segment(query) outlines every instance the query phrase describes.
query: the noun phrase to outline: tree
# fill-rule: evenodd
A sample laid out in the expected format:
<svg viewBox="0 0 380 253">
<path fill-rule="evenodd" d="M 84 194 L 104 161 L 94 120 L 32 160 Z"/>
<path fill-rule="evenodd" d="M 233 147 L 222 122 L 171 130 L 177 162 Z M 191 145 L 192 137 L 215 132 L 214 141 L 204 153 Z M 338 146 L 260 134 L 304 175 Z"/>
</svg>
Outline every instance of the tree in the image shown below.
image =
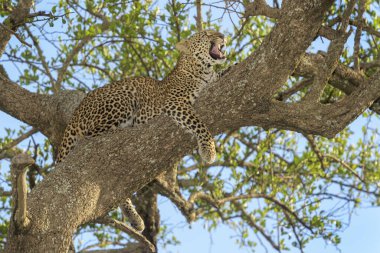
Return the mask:
<svg viewBox="0 0 380 253">
<path fill-rule="evenodd" d="M 347 126 L 360 115 L 374 121 L 380 111 L 380 83 L 378 51 L 380 25 L 375 8 L 379 1 L 303 1 L 297 0 L 268 3 L 262 0 L 248 1 L 226 1 L 222 4 L 196 1 L 196 24 L 189 18 L 194 12 L 194 3 L 171 0 L 164 4 L 154 4 L 150 1 L 85 1 L 67 0 L 48 7 L 30 0 L 3 1 L 0 13 L 3 19 L 0 29 L 0 49 L 4 62 L 0 77 L 0 110 L 27 124 L 16 134 L 12 128 L 0 139 L 0 159 L 12 159 L 12 176 L 6 175 L 8 182 L 14 182 L 11 191 L 3 190 L 2 220 L 9 220 L 1 229 L 8 232 L 3 237 L 5 252 L 66 252 L 73 249 L 72 236 L 83 231 L 93 231 L 99 241 L 95 246 L 106 246 L 111 243 L 124 246 L 119 252 L 147 252 L 157 245 L 158 235 L 162 236 L 165 243 L 171 243 L 160 223 L 157 201 L 157 194 L 165 196 L 175 204 L 188 221 L 203 219 L 215 227 L 223 221 L 238 231 L 240 244 L 253 248 L 258 242 L 250 235 L 255 234 L 278 251 L 295 247 L 302 252 L 306 244 L 314 238 L 321 238 L 339 245 L 342 220 L 334 215 L 365 203 L 379 205 L 379 150 L 376 141 L 377 129 L 363 128 L 363 138 L 352 144 L 349 139 L 352 135 Z M 72 112 L 84 96 L 84 92 L 120 78 L 141 75 L 162 78 L 173 66 L 178 53 L 174 49 L 174 44 L 202 27 L 220 30 L 228 21 L 230 38 L 229 61 L 237 62 L 222 79 L 204 90 L 196 104 L 196 110 L 217 139 L 218 159 L 213 165 L 203 164 L 196 153 L 196 141 L 163 115 L 143 126 L 114 132 L 81 141 L 64 162 L 54 167 L 54 156 Z M 131 195 L 147 227 L 141 235 L 124 223 L 118 209 Z M 27 152 L 34 160 L 24 154 L 16 145 L 39 132 L 47 138 L 41 143 L 31 141 Z M 309 47 L 322 39 L 328 45 L 326 52 L 315 52 Z M 342 200 L 336 207 L 325 207 L 324 203 L 336 199 Z M 11 70 L 9 63 L 14 63 L 19 74 Z M 216 14 L 225 19 L 222 23 L 214 19 Z M 106 226 L 116 228 L 110 232 L 103 232 Z M 32 188 L 26 197 L 26 187 Z M 9 203 L 11 195 L 15 204 Z M 202 9 L 209 10 L 202 16 Z M 347 43 L 352 34 L 353 42 Z"/>
</svg>

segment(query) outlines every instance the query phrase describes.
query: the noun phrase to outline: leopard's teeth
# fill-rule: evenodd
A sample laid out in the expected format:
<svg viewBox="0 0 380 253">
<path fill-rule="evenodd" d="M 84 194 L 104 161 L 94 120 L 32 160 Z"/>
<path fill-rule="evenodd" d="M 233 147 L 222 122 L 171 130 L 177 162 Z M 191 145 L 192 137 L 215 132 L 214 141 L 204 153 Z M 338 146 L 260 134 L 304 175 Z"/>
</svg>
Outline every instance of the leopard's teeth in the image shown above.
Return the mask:
<svg viewBox="0 0 380 253">
<path fill-rule="evenodd" d="M 224 44 L 220 45 L 219 46 L 219 51 L 223 53 L 224 49 Z"/>
</svg>

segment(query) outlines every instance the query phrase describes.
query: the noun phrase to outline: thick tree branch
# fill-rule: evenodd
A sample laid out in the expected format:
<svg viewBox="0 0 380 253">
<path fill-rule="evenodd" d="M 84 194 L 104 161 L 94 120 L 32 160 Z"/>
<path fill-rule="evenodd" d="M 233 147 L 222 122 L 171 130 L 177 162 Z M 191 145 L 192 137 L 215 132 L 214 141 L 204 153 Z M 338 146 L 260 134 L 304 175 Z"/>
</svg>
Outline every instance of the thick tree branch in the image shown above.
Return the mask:
<svg viewBox="0 0 380 253">
<path fill-rule="evenodd" d="M 361 74 L 346 66 L 342 64 L 338 64 L 333 74 L 332 79 L 330 79 L 330 83 L 335 87 L 341 90 L 347 94 L 351 94 L 365 79 L 364 75 Z M 314 76 L 312 75 L 317 72 L 319 67 L 324 61 L 325 55 L 320 53 L 321 54 L 305 54 L 293 74 L 297 76 L 302 76 L 310 78 Z"/>
<path fill-rule="evenodd" d="M 273 29 L 271 33 L 264 40 L 261 46 L 239 66 L 239 70 L 235 69 L 225 80 L 226 84 L 239 76 L 240 81 L 237 86 L 238 90 L 235 105 L 238 106 L 241 102 L 253 105 L 252 101 L 256 99 L 260 100 L 264 103 L 269 103 L 273 96 L 281 86 L 285 83 L 296 67 L 306 50 L 317 34 L 322 22 L 323 15 L 333 1 L 310 2 L 286 1 L 280 12 L 284 14 L 278 19 L 278 23 Z M 227 113 L 221 117 L 236 113 L 230 109 L 232 105 L 228 104 L 225 108 L 220 108 L 222 112 L 226 108 Z M 214 88 L 210 91 L 215 92 Z"/>
<path fill-rule="evenodd" d="M 279 102 L 272 102 L 277 105 L 272 106 L 269 112 L 265 114 L 266 117 L 270 117 L 275 114 L 278 116 L 275 120 L 277 122 L 271 122 L 270 126 L 277 125 L 277 128 L 283 128 L 292 129 L 301 132 L 314 134 L 329 137 L 333 137 L 342 130 L 372 104 L 380 95 L 380 74 L 377 74 L 365 82 L 350 95 L 339 101 L 333 104 L 324 105 L 319 103 L 312 103 L 306 102 L 295 104 L 286 104 Z M 252 119 L 260 118 L 263 122 L 267 121 L 265 117 L 260 117 L 252 116 Z"/>
<path fill-rule="evenodd" d="M 47 128 L 45 127 L 48 123 L 48 115 L 45 114 L 49 98 L 48 96 L 41 95 L 30 92 L 22 88 L 1 75 L 0 76 L 0 110 L 30 125 L 35 126 L 39 124 L 41 128 Z"/>
<path fill-rule="evenodd" d="M 54 146 L 58 146 L 61 140 L 63 132 L 70 119 L 72 113 L 79 104 L 85 95 L 83 92 L 75 91 L 63 91 L 53 96 L 33 93 L 23 88 L 1 75 L 0 76 L 0 110 L 34 127 L 48 137 Z"/>
<path fill-rule="evenodd" d="M 342 91 L 347 95 L 349 95 L 356 90 L 359 85 L 365 83 L 365 76 L 361 73 L 357 72 L 350 68 L 342 64 L 338 64 L 332 76 L 329 81 L 330 84 L 336 88 Z M 293 74 L 296 76 L 303 76 L 309 78 L 313 78 L 313 73 L 317 72 L 319 67 L 324 61 L 325 56 L 321 54 L 306 54 L 302 59 L 300 63 Z M 369 108 L 380 115 L 380 97 L 372 104 L 373 105 Z"/>
<path fill-rule="evenodd" d="M 197 29 L 198 31 L 202 31 L 203 30 L 202 25 L 203 25 L 202 16 L 202 0 L 196 0 L 195 4 L 196 4 L 197 15 L 195 16 Z"/>
<path fill-rule="evenodd" d="M 292 72 L 294 66 L 289 59 L 297 59 L 301 60 L 302 52 L 296 50 L 289 52 L 291 44 L 306 51 L 307 45 L 303 44 L 306 38 L 301 41 L 297 40 L 300 34 L 306 36 L 306 31 L 295 34 L 288 34 L 292 39 L 286 43 L 278 38 L 288 37 L 282 34 L 281 28 L 281 19 L 278 24 L 256 52 L 240 65 L 239 69 L 233 68 L 218 86 L 211 86 L 208 90 L 215 99 L 208 98 L 207 105 L 219 103 L 216 100 L 221 98 L 226 91 L 223 86 L 234 82 L 234 91 L 237 96 L 217 108 L 214 115 L 218 120 L 218 127 L 232 127 L 231 120 L 235 115 L 239 115 L 239 119 L 247 125 L 257 124 L 263 127 L 272 127 L 316 134 L 331 137 L 341 130 L 379 97 L 379 91 L 378 82 L 376 77 L 361 82 L 361 88 L 350 94 L 348 99 L 332 105 L 323 105 L 314 101 L 309 101 L 301 104 L 286 104 L 274 101 L 272 95 L 285 81 Z M 308 20 L 302 20 L 302 16 L 296 19 L 301 20 L 304 25 L 290 23 L 294 22 L 286 19 L 290 16 L 283 16 L 290 26 L 307 27 L 309 32 L 313 31 L 307 22 L 317 23 L 313 18 L 314 13 L 308 13 Z M 272 43 L 282 45 L 277 50 Z M 203 103 L 205 97 L 201 97 L 198 103 Z M 338 65 L 336 72 L 341 71 Z M 242 104 L 253 106 L 241 106 Z M 308 37 L 310 43 L 312 38 Z M 299 7 L 291 6 L 295 9 Z M 318 32 L 314 30 L 314 35 Z M 207 117 L 211 119 L 215 117 Z"/>
<path fill-rule="evenodd" d="M 332 40 L 329 46 L 328 51 L 325 58 L 323 63 L 319 65 L 317 69 L 313 78 L 314 80 L 313 84 L 310 91 L 304 98 L 304 100 L 319 102 L 320 96 L 321 96 L 325 86 L 335 70 L 338 64 L 338 61 L 341 55 L 344 48 L 344 44 L 345 44 L 351 32 L 347 33 L 343 30 L 340 31 L 340 36 Z"/>
</svg>

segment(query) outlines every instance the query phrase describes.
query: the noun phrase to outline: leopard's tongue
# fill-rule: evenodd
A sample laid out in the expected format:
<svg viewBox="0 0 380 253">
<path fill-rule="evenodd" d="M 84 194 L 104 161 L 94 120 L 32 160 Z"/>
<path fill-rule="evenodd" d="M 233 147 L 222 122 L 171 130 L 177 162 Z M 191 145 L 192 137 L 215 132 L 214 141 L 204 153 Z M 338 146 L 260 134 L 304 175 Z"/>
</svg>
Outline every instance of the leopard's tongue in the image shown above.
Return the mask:
<svg viewBox="0 0 380 253">
<path fill-rule="evenodd" d="M 217 45 L 213 45 L 210 51 L 211 58 L 212 56 L 215 59 L 224 59 L 225 56 L 223 54 L 219 49 Z"/>
</svg>

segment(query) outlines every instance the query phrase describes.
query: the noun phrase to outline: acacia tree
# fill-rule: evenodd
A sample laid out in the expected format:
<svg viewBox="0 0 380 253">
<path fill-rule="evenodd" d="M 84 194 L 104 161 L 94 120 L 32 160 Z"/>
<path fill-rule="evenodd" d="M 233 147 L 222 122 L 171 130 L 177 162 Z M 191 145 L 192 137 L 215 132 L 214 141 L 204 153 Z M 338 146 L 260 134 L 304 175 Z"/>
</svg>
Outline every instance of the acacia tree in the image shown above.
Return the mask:
<svg viewBox="0 0 380 253">
<path fill-rule="evenodd" d="M 99 241 L 94 246 L 120 245 L 121 249 L 108 252 L 148 252 L 156 248 L 159 237 L 164 243 L 171 243 L 160 220 L 157 196 L 162 195 L 171 200 L 189 222 L 200 219 L 212 224 L 211 229 L 224 221 L 240 235 L 239 243 L 253 248 L 261 238 L 278 251 L 295 247 L 302 251 L 310 240 L 319 237 L 338 245 L 341 239 L 337 233 L 343 226 L 338 214 L 348 212 L 364 203 L 378 205 L 379 159 L 377 129 L 363 128 L 363 138 L 350 144 L 351 131 L 346 126 L 361 114 L 370 123 L 380 111 L 380 83 L 378 49 L 380 24 L 375 9 L 379 2 L 375 0 L 341 1 L 290 0 L 270 3 L 262 0 L 248 1 L 226 1 L 222 3 L 180 2 L 173 0 L 161 5 L 146 1 L 62 1 L 47 7 L 31 0 L 3 1 L 1 8 L 0 49 L 4 65 L 0 77 L 0 110 L 27 124 L 17 133 L 11 128 L 0 140 L 0 159 L 12 160 L 11 173 L 2 175 L 8 187 L 3 189 L 2 236 L 5 252 L 64 252 L 84 249 L 72 243 L 74 236 L 83 232 L 93 232 Z M 229 38 L 229 63 L 236 63 L 221 80 L 207 87 L 197 101 L 195 109 L 217 139 L 218 160 L 212 165 L 202 164 L 196 152 L 196 141 L 163 115 L 148 124 L 129 129 L 117 131 L 81 141 L 64 162 L 54 167 L 54 155 L 73 111 L 87 91 L 117 79 L 141 75 L 162 78 L 173 68 L 178 54 L 174 49 L 175 43 L 202 28 L 224 29 Z M 127 225 L 117 208 L 123 205 L 128 197 L 133 197 L 135 204 L 147 227 L 142 234 Z M 320 40 L 329 45 L 325 51 L 316 52 L 312 48 Z M 16 146 L 27 138 L 32 140 L 26 152 Z M 330 209 L 324 208 L 324 203 L 337 199 L 342 201 Z M 32 138 L 38 131 L 47 138 L 39 143 Z M 188 18 L 194 13 L 194 20 Z"/>
</svg>

